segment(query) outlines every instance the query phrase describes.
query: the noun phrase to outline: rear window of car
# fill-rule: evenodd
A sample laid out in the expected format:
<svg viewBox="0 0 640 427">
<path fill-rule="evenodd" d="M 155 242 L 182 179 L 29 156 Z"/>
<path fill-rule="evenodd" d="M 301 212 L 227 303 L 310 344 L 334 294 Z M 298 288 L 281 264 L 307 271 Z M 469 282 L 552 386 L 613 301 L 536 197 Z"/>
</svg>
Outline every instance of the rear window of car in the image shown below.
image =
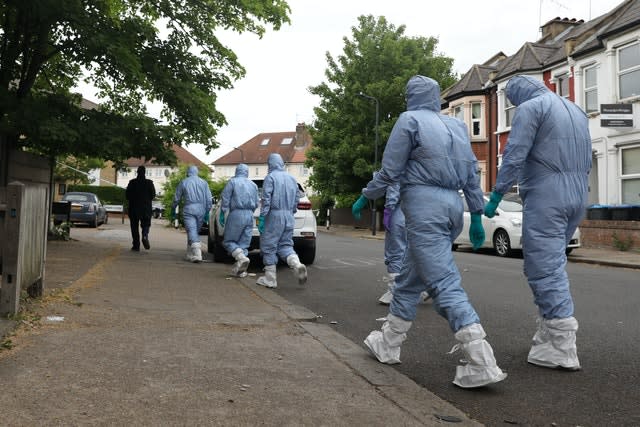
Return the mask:
<svg viewBox="0 0 640 427">
<path fill-rule="evenodd" d="M 63 200 L 70 201 L 86 202 L 93 201 L 93 199 L 91 196 L 80 194 L 68 194 L 64 196 Z"/>
</svg>

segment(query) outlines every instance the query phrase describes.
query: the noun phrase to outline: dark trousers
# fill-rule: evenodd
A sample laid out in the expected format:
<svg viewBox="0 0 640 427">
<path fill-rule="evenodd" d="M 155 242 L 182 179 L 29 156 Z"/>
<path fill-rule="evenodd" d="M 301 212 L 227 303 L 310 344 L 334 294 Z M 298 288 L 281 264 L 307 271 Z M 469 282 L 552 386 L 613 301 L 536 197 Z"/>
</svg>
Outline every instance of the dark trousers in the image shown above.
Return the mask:
<svg viewBox="0 0 640 427">
<path fill-rule="evenodd" d="M 140 233 L 139 228 L 142 228 L 142 237 L 148 237 L 150 227 L 151 223 L 151 216 L 140 216 L 135 213 L 129 213 L 130 226 L 131 230 L 132 240 L 132 244 L 134 248 L 140 248 Z"/>
</svg>

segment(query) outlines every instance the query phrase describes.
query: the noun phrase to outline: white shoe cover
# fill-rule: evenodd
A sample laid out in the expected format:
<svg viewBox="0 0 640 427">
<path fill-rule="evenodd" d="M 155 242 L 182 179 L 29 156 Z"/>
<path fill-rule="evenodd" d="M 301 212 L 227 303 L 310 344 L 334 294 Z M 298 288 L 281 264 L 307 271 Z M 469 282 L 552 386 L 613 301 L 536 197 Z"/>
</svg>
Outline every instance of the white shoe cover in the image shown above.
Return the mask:
<svg viewBox="0 0 640 427">
<path fill-rule="evenodd" d="M 581 369 L 580 363 L 577 355 L 576 338 L 576 333 L 578 329 L 578 322 L 573 316 L 568 318 L 546 319 L 538 319 L 538 328 L 533 338 L 533 344 L 528 355 L 527 361 L 532 364 L 539 366 L 551 368 L 561 368 L 576 371 Z"/>
<path fill-rule="evenodd" d="M 256 284 L 270 288 L 277 288 L 276 271 L 276 265 L 268 265 L 270 266 L 265 266 L 264 271 L 265 271 L 265 275 L 258 278 Z"/>
<path fill-rule="evenodd" d="M 389 313 L 385 322 L 382 327 L 382 331 L 372 331 L 364 341 L 365 345 L 377 359 L 379 362 L 387 364 L 396 364 L 400 363 L 400 351 L 402 342 L 406 339 L 406 333 L 411 326 L 412 322 L 404 320 L 390 313 Z"/>
<path fill-rule="evenodd" d="M 187 253 L 187 260 L 191 262 L 198 263 L 202 261 L 201 244 L 200 242 L 195 242 L 190 245 L 190 246 Z"/>
<path fill-rule="evenodd" d="M 301 263 L 297 255 L 293 254 L 287 257 L 287 263 L 289 267 L 293 269 L 297 278 L 299 285 L 304 285 L 307 280 L 307 270 L 305 265 Z"/>
<path fill-rule="evenodd" d="M 241 248 L 237 248 L 237 249 L 233 251 L 232 256 L 236 261 L 233 266 L 231 271 L 232 275 L 240 277 L 246 277 L 246 271 L 250 263 L 249 258 L 245 255 L 243 250 Z"/>
<path fill-rule="evenodd" d="M 462 388 L 472 388 L 479 387 L 498 382 L 503 380 L 508 376 L 497 365 L 491 346 L 484 338 L 486 335 L 481 325 L 476 323 L 461 329 L 455 333 L 455 337 L 460 343 L 453 347 L 450 354 L 461 348 L 465 354 L 465 360 L 466 364 L 457 366 L 456 373 L 453 383 Z"/>
<path fill-rule="evenodd" d="M 424 303 L 425 303 L 431 299 L 431 298 L 427 292 L 425 291 L 423 291 L 420 296 L 421 296 L 421 302 Z"/>
<path fill-rule="evenodd" d="M 400 358 L 400 346 L 394 347 L 393 348 L 386 345 L 381 331 L 375 330 L 370 333 L 364 341 L 364 343 L 372 354 L 374 355 L 379 362 L 387 364 L 397 364 L 401 363 Z"/>
<path fill-rule="evenodd" d="M 387 305 L 389 305 L 393 299 L 393 292 L 392 294 L 391 290 L 387 290 L 379 299 L 378 301 L 382 304 Z"/>
</svg>

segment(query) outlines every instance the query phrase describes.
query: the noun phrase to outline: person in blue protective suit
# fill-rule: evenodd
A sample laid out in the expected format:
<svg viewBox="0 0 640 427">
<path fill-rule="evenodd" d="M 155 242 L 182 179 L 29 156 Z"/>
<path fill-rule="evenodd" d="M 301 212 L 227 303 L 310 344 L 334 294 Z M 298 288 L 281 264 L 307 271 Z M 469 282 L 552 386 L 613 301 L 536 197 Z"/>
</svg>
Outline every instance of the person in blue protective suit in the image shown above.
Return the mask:
<svg viewBox="0 0 640 427">
<path fill-rule="evenodd" d="M 192 165 L 187 168 L 187 177 L 180 182 L 176 188 L 172 207 L 171 216 L 172 222 L 175 218 L 176 213 L 176 208 L 183 199 L 184 203 L 182 210 L 184 224 L 187 235 L 187 251 L 186 260 L 193 262 L 201 262 L 202 258 L 201 241 L 200 240 L 199 231 L 203 224 L 208 218 L 212 203 L 212 195 L 207 182 L 198 176 L 198 171 L 197 167 Z"/>
<path fill-rule="evenodd" d="M 387 291 L 378 299 L 379 303 L 386 305 L 390 304 L 395 286 L 395 279 L 400 271 L 406 249 L 407 243 L 404 215 L 400 207 L 399 190 L 399 184 L 395 184 L 387 188 L 385 199 L 385 203 L 383 217 L 383 224 L 385 229 L 384 250 L 384 260 L 387 271 L 382 280 L 387 284 Z M 425 290 L 421 295 L 423 301 L 427 301 L 430 298 Z"/>
<path fill-rule="evenodd" d="M 265 275 L 258 278 L 257 284 L 271 288 L 277 287 L 276 266 L 279 258 L 285 260 L 288 266 L 294 270 L 299 284 L 304 284 L 307 279 L 307 270 L 305 265 L 301 263 L 293 247 L 293 231 L 295 221 L 294 217 L 300 196 L 297 182 L 294 177 L 284 170 L 284 163 L 282 157 L 276 153 L 271 153 L 268 158 L 268 173 L 263 182 L 260 215 L 258 225 L 260 236 L 260 245 L 263 258 Z"/>
<path fill-rule="evenodd" d="M 223 247 L 236 260 L 232 269 L 232 274 L 243 277 L 249 265 L 248 250 L 251 241 L 254 222 L 253 214 L 258 205 L 259 199 L 257 185 L 248 178 L 249 170 L 246 164 L 241 163 L 236 167 L 235 176 L 228 181 L 221 194 L 221 207 L 219 217 L 219 222 L 224 228 Z"/>
<path fill-rule="evenodd" d="M 485 239 L 481 216 L 484 205 L 477 172 L 477 161 L 473 153 L 465 124 L 457 119 L 440 114 L 440 89 L 437 82 L 425 76 L 414 76 L 408 82 L 406 88 L 407 110 L 401 114 L 393 128 L 384 151 L 381 170 L 363 190 L 363 194 L 353 206 L 352 211 L 361 210 L 371 200 L 381 197 L 389 185 L 400 183 L 401 208 L 405 216 L 407 236 L 407 251 L 396 284 L 389 312 L 381 330 L 372 331 L 363 342 L 380 362 L 389 364 L 400 363 L 400 348 L 415 317 L 421 293 L 426 290 L 433 300 L 434 307 L 439 314 L 446 318 L 458 342 L 453 351 L 460 349 L 465 353 L 466 364 L 457 367 L 453 383 L 464 388 L 478 387 L 501 381 L 507 376 L 497 365 L 494 355 L 478 316 L 461 285 L 461 277 L 451 250 L 452 244 L 463 228 L 463 202 L 458 190 L 463 190 L 471 214 L 470 239 L 475 250 L 481 246 Z"/>
<path fill-rule="evenodd" d="M 506 85 L 506 96 L 516 108 L 509 137 L 503 156 L 495 187 L 484 210 L 485 216 L 492 218 L 503 196 L 517 182 L 523 203 L 523 243 L 524 271 L 539 312 L 538 325 L 528 357 L 528 362 L 539 366 L 580 370 L 576 346 L 577 320 L 573 317 L 574 309 L 566 267 L 566 247 L 586 211 L 588 192 L 588 178 L 591 167 L 592 149 L 586 114 L 573 103 L 553 93 L 540 81 L 529 76 L 515 76 Z"/>
</svg>

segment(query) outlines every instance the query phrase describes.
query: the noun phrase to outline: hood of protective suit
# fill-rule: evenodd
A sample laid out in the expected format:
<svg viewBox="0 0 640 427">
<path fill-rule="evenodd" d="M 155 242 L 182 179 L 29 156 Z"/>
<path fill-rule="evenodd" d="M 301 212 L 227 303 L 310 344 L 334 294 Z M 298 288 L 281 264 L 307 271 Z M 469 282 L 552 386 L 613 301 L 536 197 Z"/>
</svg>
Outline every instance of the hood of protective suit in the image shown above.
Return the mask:
<svg viewBox="0 0 640 427">
<path fill-rule="evenodd" d="M 440 97 L 440 88 L 438 83 L 433 79 L 420 75 L 412 76 L 408 82 L 406 88 L 407 110 L 423 110 L 425 109 L 433 111 L 440 112 L 441 108 Z"/>
<path fill-rule="evenodd" d="M 276 153 L 271 153 L 268 158 L 268 171 L 270 172 L 276 170 L 284 170 L 284 162 L 280 154 Z"/>
<path fill-rule="evenodd" d="M 518 106 L 524 102 L 542 94 L 549 90 L 544 84 L 543 82 L 530 76 L 514 76 L 508 83 L 505 90 L 506 91 L 506 95 L 509 100 L 514 106 Z"/>
<path fill-rule="evenodd" d="M 249 173 L 249 169 L 247 165 L 242 163 L 241 163 L 237 165 L 235 172 L 235 176 L 238 177 L 248 177 Z"/>
<path fill-rule="evenodd" d="M 188 170 L 187 171 L 187 176 L 197 176 L 198 174 L 198 168 L 195 166 L 189 166 Z"/>
</svg>

